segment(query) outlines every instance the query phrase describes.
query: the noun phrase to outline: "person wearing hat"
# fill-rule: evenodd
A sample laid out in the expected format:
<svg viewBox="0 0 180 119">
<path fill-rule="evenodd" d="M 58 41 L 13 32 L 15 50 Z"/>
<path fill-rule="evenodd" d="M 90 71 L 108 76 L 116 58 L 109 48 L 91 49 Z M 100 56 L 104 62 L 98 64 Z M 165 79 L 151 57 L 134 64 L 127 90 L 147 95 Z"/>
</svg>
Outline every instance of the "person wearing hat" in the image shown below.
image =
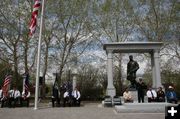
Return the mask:
<svg viewBox="0 0 180 119">
<path fill-rule="evenodd" d="M 177 103 L 177 96 L 175 92 L 173 87 L 171 86 L 169 86 L 168 89 L 167 94 L 166 92 L 167 102 L 172 103 L 178 104 Z"/>
</svg>

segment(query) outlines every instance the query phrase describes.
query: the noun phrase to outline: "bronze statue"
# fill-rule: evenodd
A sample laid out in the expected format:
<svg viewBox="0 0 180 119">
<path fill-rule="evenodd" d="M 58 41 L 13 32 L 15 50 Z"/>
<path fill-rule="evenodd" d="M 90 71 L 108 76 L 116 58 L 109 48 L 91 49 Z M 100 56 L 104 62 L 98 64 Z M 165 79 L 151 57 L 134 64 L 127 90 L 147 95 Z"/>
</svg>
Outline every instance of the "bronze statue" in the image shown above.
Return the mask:
<svg viewBox="0 0 180 119">
<path fill-rule="evenodd" d="M 134 62 L 133 57 L 131 54 L 129 57 L 129 61 L 127 65 L 127 81 L 128 79 L 131 83 L 131 87 L 134 88 L 136 88 L 136 83 L 137 85 L 136 78 L 136 72 L 139 68 L 139 64 L 135 61 Z"/>
</svg>

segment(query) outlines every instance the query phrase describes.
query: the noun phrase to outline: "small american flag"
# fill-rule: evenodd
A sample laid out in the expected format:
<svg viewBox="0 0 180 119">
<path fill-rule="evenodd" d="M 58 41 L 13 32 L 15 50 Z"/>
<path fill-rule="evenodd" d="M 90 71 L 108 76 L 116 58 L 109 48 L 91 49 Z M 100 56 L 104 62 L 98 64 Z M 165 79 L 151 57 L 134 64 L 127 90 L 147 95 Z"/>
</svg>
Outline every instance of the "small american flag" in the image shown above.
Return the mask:
<svg viewBox="0 0 180 119">
<path fill-rule="evenodd" d="M 25 92 L 29 91 L 29 74 L 27 73 L 24 78 L 24 84 L 23 84 Z"/>
<path fill-rule="evenodd" d="M 5 97 L 8 96 L 8 92 L 9 88 L 12 78 L 12 76 L 11 75 L 7 75 L 4 80 L 3 87 L 2 86 L 3 93 Z"/>
<path fill-rule="evenodd" d="M 31 19 L 30 24 L 30 28 L 29 26 L 30 31 L 29 35 L 32 36 L 35 31 L 37 23 L 37 19 L 38 11 L 40 7 L 41 0 L 35 0 L 35 2 L 33 6 L 33 10 Z"/>
</svg>

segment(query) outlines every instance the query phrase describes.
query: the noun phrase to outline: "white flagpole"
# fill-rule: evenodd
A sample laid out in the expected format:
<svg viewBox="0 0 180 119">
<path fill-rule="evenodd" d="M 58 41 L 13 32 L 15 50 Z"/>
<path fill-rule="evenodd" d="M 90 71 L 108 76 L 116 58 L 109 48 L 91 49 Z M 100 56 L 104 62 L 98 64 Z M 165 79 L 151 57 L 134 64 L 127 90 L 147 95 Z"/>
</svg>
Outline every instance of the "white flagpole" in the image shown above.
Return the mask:
<svg viewBox="0 0 180 119">
<path fill-rule="evenodd" d="M 37 110 L 38 109 L 37 104 L 38 106 L 38 100 L 39 86 L 39 80 L 40 68 L 40 64 L 41 50 L 41 45 L 42 33 L 43 23 L 44 9 L 44 1 L 46 0 L 42 0 L 42 5 L 41 14 L 40 27 L 39 40 L 38 45 L 38 49 L 37 64 L 36 79 L 35 95 L 35 101 L 34 110 Z"/>
</svg>

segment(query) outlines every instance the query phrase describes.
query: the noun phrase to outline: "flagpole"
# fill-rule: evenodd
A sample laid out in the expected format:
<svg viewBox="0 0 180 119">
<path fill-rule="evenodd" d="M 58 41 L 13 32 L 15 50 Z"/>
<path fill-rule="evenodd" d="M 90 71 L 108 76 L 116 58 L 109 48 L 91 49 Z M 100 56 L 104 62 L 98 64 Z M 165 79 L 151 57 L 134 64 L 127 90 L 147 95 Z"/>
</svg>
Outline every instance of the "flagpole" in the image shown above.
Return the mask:
<svg viewBox="0 0 180 119">
<path fill-rule="evenodd" d="M 38 48 L 37 63 L 37 67 L 36 76 L 36 80 L 35 95 L 35 101 L 34 110 L 37 110 L 38 108 L 38 100 L 39 86 L 39 82 L 40 68 L 40 64 L 41 50 L 41 45 L 42 33 L 43 23 L 44 9 L 44 1 L 46 0 L 42 0 L 42 6 L 41 13 L 40 28 L 39 39 L 38 44 Z"/>
</svg>

